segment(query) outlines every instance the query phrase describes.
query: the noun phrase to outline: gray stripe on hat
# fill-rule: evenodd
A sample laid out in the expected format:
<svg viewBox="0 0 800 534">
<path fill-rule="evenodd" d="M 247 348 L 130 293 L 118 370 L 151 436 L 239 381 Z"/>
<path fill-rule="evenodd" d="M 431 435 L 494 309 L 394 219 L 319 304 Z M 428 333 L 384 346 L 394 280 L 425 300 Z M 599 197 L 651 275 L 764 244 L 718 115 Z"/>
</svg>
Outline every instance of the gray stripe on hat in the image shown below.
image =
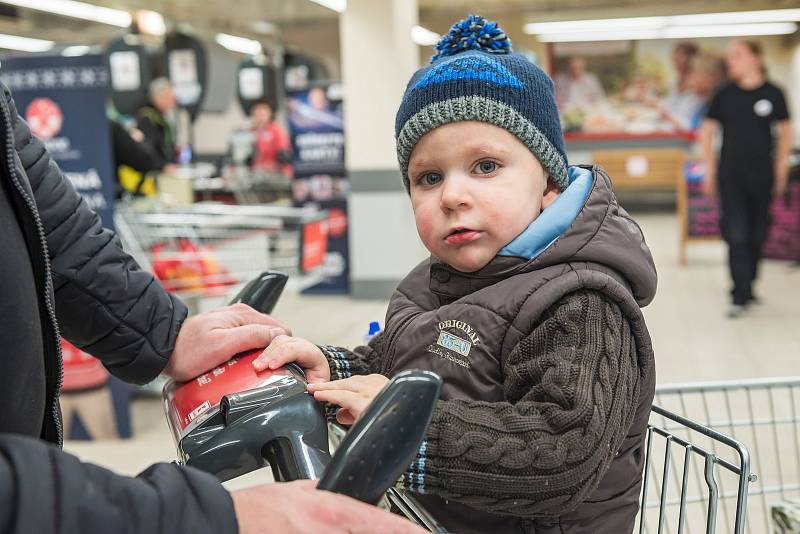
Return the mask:
<svg viewBox="0 0 800 534">
<path fill-rule="evenodd" d="M 565 160 L 543 133 L 531 122 L 507 104 L 481 96 L 462 96 L 455 98 L 435 102 L 424 107 L 405 122 L 397 139 L 397 152 L 405 189 L 409 190 L 408 165 L 411 153 L 414 147 L 425 134 L 436 128 L 449 123 L 465 121 L 477 121 L 489 123 L 503 128 L 516 136 L 533 152 L 556 185 L 563 190 L 568 186 L 567 167 Z"/>
</svg>

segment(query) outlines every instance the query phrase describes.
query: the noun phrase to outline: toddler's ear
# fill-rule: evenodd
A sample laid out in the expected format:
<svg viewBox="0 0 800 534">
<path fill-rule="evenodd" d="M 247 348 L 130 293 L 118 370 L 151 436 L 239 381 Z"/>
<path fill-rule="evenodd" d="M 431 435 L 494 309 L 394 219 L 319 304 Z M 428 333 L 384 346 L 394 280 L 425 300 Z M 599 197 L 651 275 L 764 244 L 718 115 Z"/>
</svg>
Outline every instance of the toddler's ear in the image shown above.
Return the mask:
<svg viewBox="0 0 800 534">
<path fill-rule="evenodd" d="M 542 210 L 548 208 L 555 200 L 560 194 L 560 189 L 554 184 L 552 180 L 548 177 L 545 189 L 544 188 L 542 203 Z"/>
</svg>

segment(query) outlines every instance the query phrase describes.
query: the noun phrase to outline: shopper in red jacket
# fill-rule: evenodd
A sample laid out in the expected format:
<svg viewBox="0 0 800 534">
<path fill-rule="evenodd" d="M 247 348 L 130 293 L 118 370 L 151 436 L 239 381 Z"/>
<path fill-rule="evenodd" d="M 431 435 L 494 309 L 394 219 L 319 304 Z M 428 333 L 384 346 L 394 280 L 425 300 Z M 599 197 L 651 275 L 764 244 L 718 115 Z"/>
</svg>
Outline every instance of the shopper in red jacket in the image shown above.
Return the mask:
<svg viewBox="0 0 800 534">
<path fill-rule="evenodd" d="M 253 167 L 268 171 L 279 171 L 285 175 L 290 175 L 292 170 L 290 163 L 290 157 L 291 149 L 289 137 L 282 125 L 274 121 L 274 112 L 272 104 L 266 100 L 259 100 L 252 104 L 250 112 L 252 130 L 255 140 Z"/>
</svg>

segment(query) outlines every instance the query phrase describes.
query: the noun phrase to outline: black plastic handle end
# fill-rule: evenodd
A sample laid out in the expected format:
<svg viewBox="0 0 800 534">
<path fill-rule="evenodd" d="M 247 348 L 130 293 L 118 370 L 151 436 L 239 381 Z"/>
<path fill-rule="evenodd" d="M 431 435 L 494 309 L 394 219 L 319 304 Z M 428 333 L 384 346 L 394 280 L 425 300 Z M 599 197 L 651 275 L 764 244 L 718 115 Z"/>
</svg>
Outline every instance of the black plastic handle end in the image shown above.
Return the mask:
<svg viewBox="0 0 800 534">
<path fill-rule="evenodd" d="M 246 284 L 242 290 L 231 300 L 231 304 L 242 303 L 246 304 L 250 306 L 261 313 L 271 313 L 280 297 L 285 286 L 289 278 L 287 274 L 275 271 L 266 271 Z"/>
<path fill-rule="evenodd" d="M 428 371 L 413 370 L 402 372 L 395 376 L 371 404 L 344 438 L 318 484 L 318 488 L 343 494 L 374 505 L 394 483 L 415 457 L 430 421 L 440 394 L 442 379 L 434 373 Z"/>
</svg>

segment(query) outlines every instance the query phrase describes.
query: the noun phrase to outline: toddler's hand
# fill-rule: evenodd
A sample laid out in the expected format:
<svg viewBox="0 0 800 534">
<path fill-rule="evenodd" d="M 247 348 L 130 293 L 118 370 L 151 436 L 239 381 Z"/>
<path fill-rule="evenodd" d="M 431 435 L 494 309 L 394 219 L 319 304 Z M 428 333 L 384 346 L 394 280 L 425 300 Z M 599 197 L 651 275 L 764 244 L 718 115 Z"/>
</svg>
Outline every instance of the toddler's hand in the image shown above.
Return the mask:
<svg viewBox="0 0 800 534">
<path fill-rule="evenodd" d="M 253 361 L 253 365 L 257 372 L 267 369 L 276 369 L 292 362 L 296 363 L 305 370 L 307 380 L 309 384 L 328 382 L 330 378 L 330 369 L 326 357 L 316 345 L 302 338 L 280 335 L 275 337 L 261 355 Z"/>
<path fill-rule="evenodd" d="M 323 383 L 309 384 L 308 391 L 313 394 L 316 400 L 330 402 L 342 407 L 337 413 L 337 421 L 341 424 L 353 424 L 390 380 L 381 374 L 372 374 L 363 376 L 354 376 L 350 378 Z"/>
</svg>

